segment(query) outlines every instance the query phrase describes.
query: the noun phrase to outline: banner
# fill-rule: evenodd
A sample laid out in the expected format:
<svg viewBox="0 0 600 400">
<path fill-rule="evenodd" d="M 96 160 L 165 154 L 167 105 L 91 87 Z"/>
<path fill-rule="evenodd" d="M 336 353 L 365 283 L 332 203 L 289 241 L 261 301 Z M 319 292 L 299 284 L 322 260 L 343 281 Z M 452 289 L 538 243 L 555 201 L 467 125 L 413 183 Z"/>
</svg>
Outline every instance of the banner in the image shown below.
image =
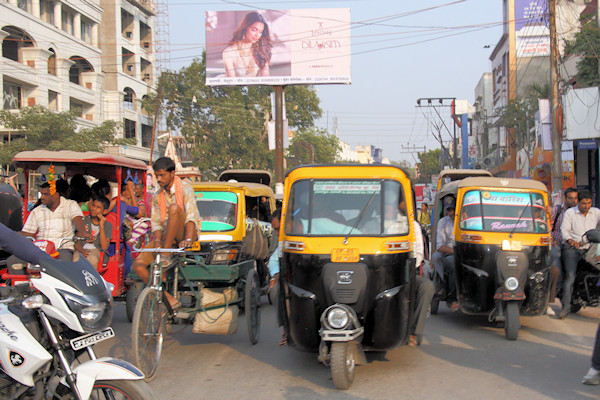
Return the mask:
<svg viewBox="0 0 600 400">
<path fill-rule="evenodd" d="M 351 83 L 350 70 L 351 39 L 350 24 L 350 9 L 336 9 L 270 10 L 249 11 L 206 11 L 206 86 L 314 84 L 329 83 Z"/>
</svg>

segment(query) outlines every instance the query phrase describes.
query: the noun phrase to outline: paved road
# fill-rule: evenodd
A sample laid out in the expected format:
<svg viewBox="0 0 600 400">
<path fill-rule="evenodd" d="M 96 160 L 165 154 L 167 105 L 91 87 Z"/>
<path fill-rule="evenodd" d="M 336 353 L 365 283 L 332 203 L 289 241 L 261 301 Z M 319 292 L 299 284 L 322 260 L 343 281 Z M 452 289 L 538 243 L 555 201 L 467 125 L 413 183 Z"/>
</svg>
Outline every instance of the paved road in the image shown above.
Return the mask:
<svg viewBox="0 0 600 400">
<path fill-rule="evenodd" d="M 418 348 L 403 347 L 386 353 L 368 354 L 369 364 L 357 368 L 353 386 L 348 391 L 338 391 L 333 387 L 329 370 L 318 363 L 314 354 L 278 346 L 282 329 L 277 328 L 274 309 L 263 296 L 261 337 L 259 343 L 253 347 L 249 342 L 244 317 L 240 317 L 238 333 L 230 336 L 199 335 L 191 333 L 191 327 L 166 338 L 158 374 L 150 385 L 161 399 L 327 399 L 523 399 L 600 399 L 600 387 L 581 385 L 580 380 L 589 367 L 595 334 L 600 318 L 600 309 L 585 309 L 563 321 L 547 317 L 522 317 L 518 342 L 505 341 L 503 329 L 490 326 L 485 318 L 453 314 L 444 305 L 440 305 L 440 314 L 428 318 L 423 345 Z M 113 326 L 119 337 L 97 347 L 98 355 L 110 355 L 131 360 L 130 325 L 126 320 L 123 303 L 117 303 Z"/>
</svg>

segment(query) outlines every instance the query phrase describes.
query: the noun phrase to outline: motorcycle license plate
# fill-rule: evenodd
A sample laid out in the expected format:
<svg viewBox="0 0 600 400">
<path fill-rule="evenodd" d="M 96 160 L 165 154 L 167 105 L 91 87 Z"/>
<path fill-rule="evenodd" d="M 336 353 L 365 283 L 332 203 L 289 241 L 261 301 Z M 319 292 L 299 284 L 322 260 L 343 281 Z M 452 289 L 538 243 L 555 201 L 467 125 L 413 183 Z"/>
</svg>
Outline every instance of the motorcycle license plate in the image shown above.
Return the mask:
<svg viewBox="0 0 600 400">
<path fill-rule="evenodd" d="M 73 350 L 79 350 L 90 346 L 115 336 L 113 329 L 109 327 L 103 330 L 76 338 L 70 341 Z"/>
<path fill-rule="evenodd" d="M 358 262 L 360 258 L 359 249 L 355 248 L 335 248 L 331 250 L 331 262 L 340 262 L 338 263 L 347 262 Z"/>
</svg>

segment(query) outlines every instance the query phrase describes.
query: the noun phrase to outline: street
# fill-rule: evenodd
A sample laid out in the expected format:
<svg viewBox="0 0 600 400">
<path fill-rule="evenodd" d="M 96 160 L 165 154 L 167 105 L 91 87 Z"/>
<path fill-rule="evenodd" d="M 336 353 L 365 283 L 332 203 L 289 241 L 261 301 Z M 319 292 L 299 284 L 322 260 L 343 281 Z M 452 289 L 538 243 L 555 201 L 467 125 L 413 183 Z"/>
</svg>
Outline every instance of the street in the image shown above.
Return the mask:
<svg viewBox="0 0 600 400">
<path fill-rule="evenodd" d="M 273 399 L 435 399 L 600 399 L 600 387 L 582 385 L 580 381 L 589 368 L 595 334 L 600 318 L 600 308 L 587 308 L 563 320 L 547 317 L 522 317 L 518 341 L 506 341 L 503 328 L 490 326 L 485 317 L 454 314 L 442 303 L 438 314 L 430 316 L 426 324 L 424 343 L 416 348 L 405 346 L 386 353 L 367 353 L 368 364 L 357 367 L 353 386 L 348 391 L 338 391 L 333 386 L 329 370 L 317 362 L 315 354 L 303 352 L 287 346 L 280 347 L 281 328 L 277 328 L 275 310 L 262 296 L 262 323 L 259 343 L 253 347 L 249 342 L 244 314 L 240 315 L 237 334 L 226 336 L 193 334 L 189 325 L 181 332 L 166 336 L 157 377 L 149 384 L 160 399 L 254 399 L 262 397 Z M 110 355 L 132 361 L 130 334 L 131 325 L 126 321 L 124 303 L 116 302 L 113 323 L 117 338 L 96 346 L 98 356 Z"/>
</svg>

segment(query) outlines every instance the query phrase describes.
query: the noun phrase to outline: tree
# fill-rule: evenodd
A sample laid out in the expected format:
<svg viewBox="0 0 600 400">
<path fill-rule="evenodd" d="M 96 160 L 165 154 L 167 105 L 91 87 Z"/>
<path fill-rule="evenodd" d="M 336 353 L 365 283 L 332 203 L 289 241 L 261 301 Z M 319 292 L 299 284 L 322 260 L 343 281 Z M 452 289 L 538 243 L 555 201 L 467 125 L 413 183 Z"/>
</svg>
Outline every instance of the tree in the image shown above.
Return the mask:
<svg viewBox="0 0 600 400">
<path fill-rule="evenodd" d="M 288 161 L 288 167 L 292 167 L 304 164 L 331 164 L 335 163 L 336 155 L 342 150 L 338 139 L 335 135 L 327 134 L 325 130 L 317 129 L 310 129 L 302 131 L 296 133 L 289 146 L 287 159 Z"/>
<path fill-rule="evenodd" d="M 418 153 L 419 162 L 416 163 L 416 167 L 419 172 L 419 177 L 415 179 L 415 183 L 431 183 L 431 175 L 439 174 L 441 170 L 440 163 L 440 158 L 442 153 L 441 149 L 434 149 L 426 152 L 422 152 Z"/>
<path fill-rule="evenodd" d="M 24 137 L 19 137 L 0 146 L 0 164 L 6 165 L 10 163 L 15 154 L 21 151 L 44 149 L 45 150 L 99 151 L 103 151 L 103 144 L 107 143 L 120 145 L 133 143 L 135 139 L 119 139 L 115 138 L 118 123 L 114 121 L 105 121 L 97 127 L 77 129 L 77 115 L 70 112 L 63 112 L 59 113 L 53 112 L 42 106 L 32 106 L 20 109 L 18 113 L 13 113 L 8 110 L 0 110 L 0 125 L 24 133 Z"/>
<path fill-rule="evenodd" d="M 600 46 L 600 31 L 597 24 L 595 16 L 585 15 L 581 20 L 581 28 L 575 35 L 574 39 L 570 41 L 565 41 L 565 56 L 578 56 L 582 58 L 577 62 L 577 73 L 575 77 L 577 86 L 580 87 L 587 87 L 600 86 L 599 64 Z"/>
<path fill-rule="evenodd" d="M 412 165 L 408 161 L 404 160 L 400 160 L 402 161 L 391 161 L 391 165 L 393 165 L 401 168 L 408 176 L 411 180 L 414 180 L 416 175 L 416 166 Z"/>
<path fill-rule="evenodd" d="M 275 163 L 275 153 L 268 150 L 267 137 L 267 123 L 271 119 L 270 88 L 262 86 L 224 87 L 205 86 L 205 52 L 201 60 L 197 59 L 177 73 L 163 73 L 159 79 L 157 93 L 160 98 L 158 102 L 155 97 L 148 98 L 144 103 L 144 107 L 152 113 L 159 102 L 161 106 L 161 112 L 166 119 L 168 129 L 180 132 L 189 142 L 195 143 L 192 155 L 194 164 L 201 170 L 204 179 L 212 180 L 222 171 L 229 168 L 252 168 L 273 170 Z M 314 126 L 314 120 L 322 115 L 318 98 L 312 86 L 290 86 L 285 89 L 288 124 L 290 128 L 305 129 Z"/>
</svg>

